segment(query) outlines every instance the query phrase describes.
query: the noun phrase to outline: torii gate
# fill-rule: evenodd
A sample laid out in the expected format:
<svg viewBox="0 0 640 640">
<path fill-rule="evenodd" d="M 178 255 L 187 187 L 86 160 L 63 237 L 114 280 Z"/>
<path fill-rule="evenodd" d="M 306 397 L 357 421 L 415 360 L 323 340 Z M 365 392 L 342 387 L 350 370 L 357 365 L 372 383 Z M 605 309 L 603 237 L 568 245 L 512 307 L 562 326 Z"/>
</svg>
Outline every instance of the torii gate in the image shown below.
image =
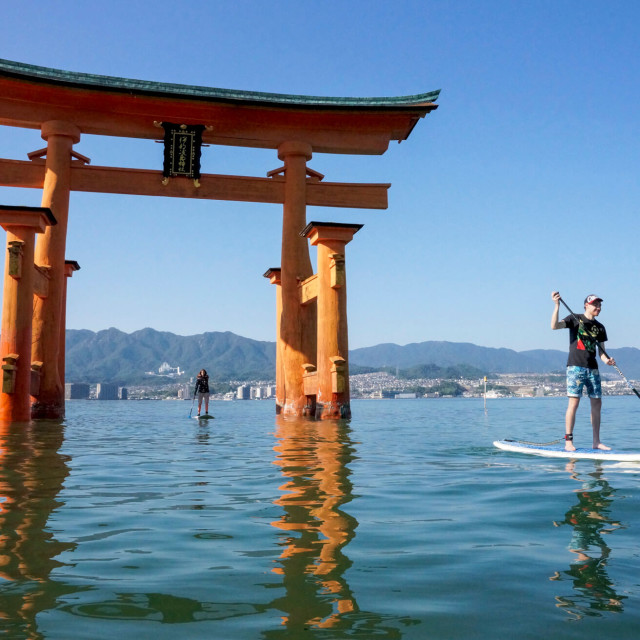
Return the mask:
<svg viewBox="0 0 640 640">
<path fill-rule="evenodd" d="M 391 140 L 406 140 L 419 119 L 435 109 L 439 91 L 411 96 L 383 98 L 310 97 L 217 89 L 83 74 L 0 60 L 0 125 L 39 129 L 47 147 L 28 153 L 28 161 L 0 159 L 0 185 L 43 189 L 42 207 L 1 207 L 0 224 L 9 231 L 0 356 L 3 360 L 3 387 L 0 396 L 0 420 L 23 421 L 32 417 L 58 419 L 64 417 L 64 353 L 66 278 L 80 266 L 64 259 L 70 192 L 78 191 L 275 203 L 283 204 L 281 266 L 265 273 L 277 287 L 277 319 L 276 412 L 327 418 L 350 417 L 344 248 L 361 225 L 314 222 L 307 225 L 306 206 L 386 209 L 388 184 L 352 184 L 323 182 L 323 176 L 307 167 L 313 153 L 384 154 Z M 162 180 L 161 171 L 89 166 L 90 160 L 72 149 L 83 133 L 158 140 L 158 124 L 167 122 L 201 126 L 203 143 L 275 149 L 285 166 L 267 173 L 267 178 L 204 174 L 194 181 L 181 177 Z M 312 273 L 308 242 L 318 247 L 318 275 Z M 24 332 L 32 332 L 33 350 L 25 348 Z M 44 234 L 32 250 L 35 232 Z M 25 296 L 33 300 L 33 324 L 30 305 L 24 303 Z"/>
</svg>

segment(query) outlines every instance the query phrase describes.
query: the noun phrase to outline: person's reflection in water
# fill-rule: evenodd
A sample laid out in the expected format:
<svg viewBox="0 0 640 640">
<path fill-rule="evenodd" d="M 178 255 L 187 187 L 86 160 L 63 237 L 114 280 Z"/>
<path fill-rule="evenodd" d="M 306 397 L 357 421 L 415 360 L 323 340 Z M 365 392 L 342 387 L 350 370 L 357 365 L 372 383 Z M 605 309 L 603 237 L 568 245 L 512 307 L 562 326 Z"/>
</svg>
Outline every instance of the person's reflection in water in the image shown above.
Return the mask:
<svg viewBox="0 0 640 640">
<path fill-rule="evenodd" d="M 281 538 L 282 552 L 273 571 L 282 575 L 286 594 L 271 605 L 283 612 L 282 622 L 289 637 L 302 637 L 308 629 L 331 629 L 336 639 L 357 629 L 368 637 L 401 638 L 402 634 L 392 623 L 408 625 L 417 622 L 408 618 L 389 617 L 359 610 L 356 600 L 344 576 L 351 563 L 344 550 L 354 536 L 358 522 L 342 508 L 353 499 L 348 465 L 354 458 L 354 447 L 347 421 L 311 421 L 278 416 L 276 420 L 276 461 L 286 481 L 279 489 L 285 493 L 274 502 L 283 508 L 283 515 L 271 525 L 287 533 Z M 264 637 L 280 637 L 279 632 L 265 632 Z"/>
<path fill-rule="evenodd" d="M 602 466 L 598 464 L 595 470 L 582 478 L 576 473 L 575 462 L 570 462 L 565 469 L 570 472 L 571 478 L 582 484 L 581 488 L 575 491 L 578 502 L 567 511 L 564 520 L 554 522 L 555 526 L 569 525 L 574 528 L 569 550 L 576 555 L 568 570 L 555 573 L 550 579 L 558 581 L 572 580 L 574 593 L 570 595 L 557 596 L 558 605 L 577 618 L 585 616 L 598 616 L 605 612 L 621 612 L 623 608 L 623 600 L 627 597 L 619 595 L 615 590 L 614 584 L 607 573 L 607 563 L 611 550 L 604 537 L 622 527 L 621 522 L 611 519 L 610 510 L 615 491 L 603 476 Z"/>
</svg>

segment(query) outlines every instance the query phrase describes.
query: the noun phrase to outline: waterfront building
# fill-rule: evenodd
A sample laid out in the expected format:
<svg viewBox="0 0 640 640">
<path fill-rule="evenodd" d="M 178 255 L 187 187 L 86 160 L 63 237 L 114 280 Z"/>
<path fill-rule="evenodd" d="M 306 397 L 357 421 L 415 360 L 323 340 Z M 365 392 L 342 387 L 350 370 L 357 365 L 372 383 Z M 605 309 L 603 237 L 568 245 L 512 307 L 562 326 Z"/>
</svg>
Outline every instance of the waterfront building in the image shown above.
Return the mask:
<svg viewBox="0 0 640 640">
<path fill-rule="evenodd" d="M 65 383 L 65 399 L 88 399 L 90 394 L 90 385 L 85 383 Z"/>
<path fill-rule="evenodd" d="M 118 400 L 118 385 L 110 383 L 98 383 L 97 386 L 96 395 L 98 400 Z"/>
<path fill-rule="evenodd" d="M 185 400 L 190 400 L 194 397 L 193 388 L 193 384 L 182 384 L 178 389 L 178 398 Z"/>
<path fill-rule="evenodd" d="M 250 387 L 247 385 L 242 385 L 237 388 L 237 399 L 242 400 L 246 400 L 250 399 L 251 395 L 250 394 Z"/>
</svg>

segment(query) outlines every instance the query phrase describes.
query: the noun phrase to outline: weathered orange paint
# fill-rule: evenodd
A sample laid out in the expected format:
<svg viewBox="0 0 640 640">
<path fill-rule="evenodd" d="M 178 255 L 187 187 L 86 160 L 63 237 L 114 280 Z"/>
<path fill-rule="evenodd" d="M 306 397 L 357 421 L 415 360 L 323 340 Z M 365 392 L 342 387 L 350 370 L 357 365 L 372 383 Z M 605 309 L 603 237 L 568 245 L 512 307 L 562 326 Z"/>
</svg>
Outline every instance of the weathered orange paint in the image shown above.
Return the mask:
<svg viewBox="0 0 640 640">
<path fill-rule="evenodd" d="M 58 223 L 55 227 L 48 227 L 44 235 L 37 244 L 35 258 L 37 264 L 49 267 L 49 290 L 46 298 L 35 297 L 33 313 L 33 337 L 32 360 L 43 362 L 39 393 L 33 400 L 31 417 L 55 419 L 64 418 L 64 380 L 60 379 L 59 361 L 60 357 L 60 339 L 62 324 L 65 283 L 65 257 L 70 187 L 71 156 L 72 146 L 80 140 L 80 131 L 74 124 L 58 121 L 52 121 L 43 123 L 41 136 L 48 142 L 42 205 L 51 209 Z"/>
<path fill-rule="evenodd" d="M 0 211 L 0 225 L 7 231 L 7 252 L 4 277 L 4 286 L 0 340 L 0 358 L 3 363 L 9 354 L 17 355 L 13 393 L 0 392 L 0 421 L 13 422 L 25 422 L 31 418 L 30 400 L 32 319 L 35 274 L 34 261 L 35 233 L 44 233 L 47 226 L 55 222 L 50 210 L 30 207 L 3 207 Z M 21 253 L 19 274 L 11 275 L 8 251 L 12 243 L 20 243 Z"/>
<path fill-rule="evenodd" d="M 305 235 L 313 246 L 317 246 L 317 372 L 316 381 L 317 389 L 315 417 L 319 419 L 351 418 L 348 360 L 347 294 L 346 292 L 345 247 L 362 225 L 353 225 L 311 222 L 305 230 Z"/>
</svg>

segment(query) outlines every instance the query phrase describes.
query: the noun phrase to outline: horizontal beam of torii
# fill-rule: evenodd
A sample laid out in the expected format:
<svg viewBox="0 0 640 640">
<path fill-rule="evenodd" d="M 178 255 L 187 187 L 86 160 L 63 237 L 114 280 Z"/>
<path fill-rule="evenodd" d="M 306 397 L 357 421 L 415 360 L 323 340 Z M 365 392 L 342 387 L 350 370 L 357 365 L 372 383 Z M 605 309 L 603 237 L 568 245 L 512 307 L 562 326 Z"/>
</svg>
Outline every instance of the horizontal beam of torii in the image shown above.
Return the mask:
<svg viewBox="0 0 640 640">
<path fill-rule="evenodd" d="M 220 200 L 283 204 L 285 196 L 285 178 L 279 175 L 267 178 L 210 174 L 201 174 L 199 187 L 195 187 L 193 181 L 185 178 L 174 178 L 163 186 L 161 171 L 95 166 L 88 166 L 79 161 L 72 161 L 71 166 L 71 191 Z M 387 191 L 391 185 L 387 183 L 340 183 L 322 182 L 314 177 L 307 179 L 306 194 L 306 203 L 311 206 L 377 209 L 386 209 L 388 205 Z M 45 165 L 43 160 L 27 161 L 0 159 L 0 186 L 7 187 L 36 188 L 41 189 L 44 183 Z"/>
</svg>

